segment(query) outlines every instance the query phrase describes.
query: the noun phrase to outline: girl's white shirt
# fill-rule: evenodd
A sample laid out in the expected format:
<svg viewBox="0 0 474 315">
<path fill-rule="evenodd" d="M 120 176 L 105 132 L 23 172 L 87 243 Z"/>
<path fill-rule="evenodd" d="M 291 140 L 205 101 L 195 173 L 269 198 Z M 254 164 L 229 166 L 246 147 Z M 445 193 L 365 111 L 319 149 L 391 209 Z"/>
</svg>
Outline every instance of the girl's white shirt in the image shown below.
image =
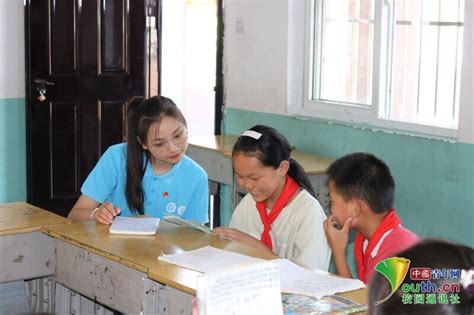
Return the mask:
<svg viewBox="0 0 474 315">
<path fill-rule="evenodd" d="M 288 259 L 298 264 L 312 269 L 315 268 L 327 271 L 329 266 L 331 250 L 324 232 L 323 223 L 326 218 L 326 216 L 318 201 L 305 190 L 301 190 L 298 194 L 282 211 L 272 225 L 270 235 L 272 239 L 273 248 L 273 252 L 280 257 Z M 251 235 L 259 240 L 263 229 L 263 225 L 256 207 L 256 203 L 249 193 L 241 200 L 234 212 L 229 226 Z"/>
</svg>

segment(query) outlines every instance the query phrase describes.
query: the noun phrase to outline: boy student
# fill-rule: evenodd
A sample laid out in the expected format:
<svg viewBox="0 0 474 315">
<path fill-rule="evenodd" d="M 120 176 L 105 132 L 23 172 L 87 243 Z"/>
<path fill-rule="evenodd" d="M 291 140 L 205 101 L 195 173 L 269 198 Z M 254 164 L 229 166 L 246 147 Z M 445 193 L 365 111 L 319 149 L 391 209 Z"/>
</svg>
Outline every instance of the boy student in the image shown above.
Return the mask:
<svg viewBox="0 0 474 315">
<path fill-rule="evenodd" d="M 407 248 L 416 243 L 419 239 L 414 233 L 403 227 L 394 209 L 392 208 L 395 184 L 388 167 L 383 161 L 368 153 L 353 153 L 340 158 L 331 164 L 327 172 L 328 178 L 328 187 L 332 213 L 324 222 L 324 228 L 330 245 L 332 249 L 336 271 L 340 276 L 352 278 L 345 255 L 345 251 L 348 243 L 349 230 L 352 228 L 357 230 L 354 248 L 354 252 L 358 271 L 358 278 L 366 283 L 370 281 L 374 268 L 379 261 Z"/>
</svg>

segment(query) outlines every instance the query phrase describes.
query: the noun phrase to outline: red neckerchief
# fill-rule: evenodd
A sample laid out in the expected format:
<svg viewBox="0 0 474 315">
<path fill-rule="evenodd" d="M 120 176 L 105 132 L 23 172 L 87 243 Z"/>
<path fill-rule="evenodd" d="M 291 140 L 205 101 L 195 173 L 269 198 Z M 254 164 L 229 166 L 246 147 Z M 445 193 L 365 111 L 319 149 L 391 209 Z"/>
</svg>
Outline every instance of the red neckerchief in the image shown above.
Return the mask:
<svg viewBox="0 0 474 315">
<path fill-rule="evenodd" d="M 271 225 L 276 219 L 283 209 L 293 197 L 298 190 L 300 186 L 290 177 L 286 175 L 286 182 L 284 187 L 281 193 L 271 211 L 267 215 L 266 205 L 265 201 L 256 203 L 257 209 L 260 215 L 261 221 L 264 227 L 264 229 L 261 235 L 261 240 L 268 248 L 272 250 L 272 241 L 270 235 Z"/>
<path fill-rule="evenodd" d="M 354 248 L 355 259 L 357 264 L 358 278 L 365 283 L 368 279 L 365 278 L 365 267 L 367 264 L 368 259 L 375 246 L 377 245 L 379 241 L 386 232 L 398 226 L 401 222 L 396 213 L 394 209 L 392 208 L 383 220 L 369 240 L 369 242 L 364 255 L 363 246 L 364 242 L 366 238 L 362 233 L 358 232 L 355 239 Z"/>
</svg>

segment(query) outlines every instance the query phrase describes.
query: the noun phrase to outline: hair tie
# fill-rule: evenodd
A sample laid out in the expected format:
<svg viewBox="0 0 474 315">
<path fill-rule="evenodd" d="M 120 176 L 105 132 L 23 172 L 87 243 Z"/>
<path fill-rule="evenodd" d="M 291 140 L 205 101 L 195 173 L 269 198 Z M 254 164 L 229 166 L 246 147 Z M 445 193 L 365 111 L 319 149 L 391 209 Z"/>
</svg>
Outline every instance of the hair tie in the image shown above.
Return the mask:
<svg viewBox="0 0 474 315">
<path fill-rule="evenodd" d="M 251 130 L 248 130 L 244 131 L 241 135 L 241 136 L 245 136 L 250 137 L 256 140 L 259 140 L 262 135 L 261 133 Z"/>
</svg>

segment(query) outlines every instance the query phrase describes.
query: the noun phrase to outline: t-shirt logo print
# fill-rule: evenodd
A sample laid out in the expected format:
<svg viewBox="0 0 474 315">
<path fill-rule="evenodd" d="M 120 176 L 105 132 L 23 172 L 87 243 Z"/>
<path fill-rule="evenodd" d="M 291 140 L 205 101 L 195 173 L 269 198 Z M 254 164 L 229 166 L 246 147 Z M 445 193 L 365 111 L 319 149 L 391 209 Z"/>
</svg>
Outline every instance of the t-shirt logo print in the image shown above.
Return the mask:
<svg viewBox="0 0 474 315">
<path fill-rule="evenodd" d="M 169 213 L 172 213 L 176 211 L 176 204 L 173 202 L 169 202 L 166 207 L 166 211 Z"/>
<path fill-rule="evenodd" d="M 182 216 L 185 212 L 186 210 L 186 206 L 182 205 L 184 206 L 181 206 L 177 209 L 178 215 Z"/>
</svg>

